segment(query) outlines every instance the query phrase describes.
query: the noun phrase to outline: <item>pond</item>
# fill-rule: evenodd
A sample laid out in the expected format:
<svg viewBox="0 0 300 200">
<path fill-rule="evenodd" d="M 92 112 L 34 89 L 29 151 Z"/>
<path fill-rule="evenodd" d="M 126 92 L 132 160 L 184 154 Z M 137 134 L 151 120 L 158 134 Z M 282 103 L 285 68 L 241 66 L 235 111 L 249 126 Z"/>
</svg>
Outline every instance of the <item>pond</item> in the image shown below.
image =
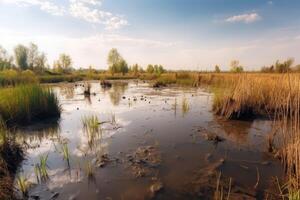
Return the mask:
<svg viewBox="0 0 300 200">
<path fill-rule="evenodd" d="M 102 88 L 99 82 L 91 82 L 91 95 L 84 95 L 83 82 L 58 84 L 51 86 L 58 96 L 62 109 L 61 117 L 59 121 L 50 120 L 46 122 L 35 124 L 17 131 L 18 139 L 23 140 L 28 147 L 26 157 L 20 168 L 23 173 L 34 184 L 29 193 L 30 199 L 83 199 L 87 200 L 106 199 L 211 199 L 220 175 L 226 189 L 231 185 L 231 199 L 262 199 L 265 191 L 271 190 L 274 185 L 274 177 L 283 177 L 283 171 L 279 162 L 267 153 L 267 135 L 271 130 L 271 122 L 266 120 L 238 121 L 227 121 L 214 115 L 212 111 L 213 95 L 201 88 L 172 87 L 155 89 L 144 81 L 113 81 L 111 87 Z M 40 162 L 40 158 L 46 158 L 47 162 L 46 171 L 48 177 L 38 181 L 36 169 Z M 96 121 L 92 132 L 84 123 L 88 118 Z"/>
</svg>

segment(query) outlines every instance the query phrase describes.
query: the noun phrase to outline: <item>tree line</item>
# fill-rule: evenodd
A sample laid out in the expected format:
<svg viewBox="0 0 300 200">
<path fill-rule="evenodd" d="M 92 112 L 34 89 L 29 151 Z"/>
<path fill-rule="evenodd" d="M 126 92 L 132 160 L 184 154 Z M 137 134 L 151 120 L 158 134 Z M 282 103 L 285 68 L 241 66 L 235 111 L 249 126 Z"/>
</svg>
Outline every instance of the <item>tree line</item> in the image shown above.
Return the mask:
<svg viewBox="0 0 300 200">
<path fill-rule="evenodd" d="M 15 47 L 13 51 L 13 56 L 8 54 L 8 52 L 4 48 L 0 46 L 0 70 L 10 69 L 31 70 L 37 73 L 42 73 L 46 70 L 50 70 L 50 66 L 47 63 L 47 58 L 45 53 L 40 51 L 37 45 L 33 43 L 31 43 L 27 46 L 20 44 Z M 54 61 L 53 67 L 53 71 L 58 72 L 70 72 L 72 69 L 72 61 L 70 56 L 65 54 L 61 54 L 58 59 L 59 60 Z"/>
<path fill-rule="evenodd" d="M 135 74 L 140 73 L 144 73 L 145 71 L 142 67 L 137 64 L 131 65 L 133 66 L 128 66 L 127 62 L 126 61 L 120 54 L 116 48 L 114 48 L 109 51 L 107 60 L 109 73 L 110 72 L 113 76 L 116 73 L 122 73 L 123 75 L 126 73 L 130 72 Z M 155 74 L 161 74 L 165 72 L 167 72 L 166 71 L 162 65 L 155 65 L 149 64 L 146 69 L 147 74 L 148 73 Z"/>
</svg>

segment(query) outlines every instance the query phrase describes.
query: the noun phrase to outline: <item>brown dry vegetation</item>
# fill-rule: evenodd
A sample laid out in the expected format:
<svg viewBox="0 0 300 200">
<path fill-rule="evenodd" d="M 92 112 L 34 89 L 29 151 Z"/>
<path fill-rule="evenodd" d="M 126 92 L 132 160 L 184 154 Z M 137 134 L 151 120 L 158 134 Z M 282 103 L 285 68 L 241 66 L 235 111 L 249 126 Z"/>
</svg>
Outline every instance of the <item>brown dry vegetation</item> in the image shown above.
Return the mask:
<svg viewBox="0 0 300 200">
<path fill-rule="evenodd" d="M 300 74 L 267 74 L 248 74 L 222 74 L 218 75 L 210 74 L 199 76 L 199 82 L 211 85 L 212 90 L 215 94 L 214 104 L 213 108 L 216 113 L 228 119 L 234 119 L 251 118 L 259 116 L 267 117 L 274 120 L 274 129 L 270 136 L 269 148 L 282 162 L 287 176 L 286 184 L 281 189 L 283 199 L 300 199 L 300 193 L 299 191 L 300 187 Z"/>
</svg>

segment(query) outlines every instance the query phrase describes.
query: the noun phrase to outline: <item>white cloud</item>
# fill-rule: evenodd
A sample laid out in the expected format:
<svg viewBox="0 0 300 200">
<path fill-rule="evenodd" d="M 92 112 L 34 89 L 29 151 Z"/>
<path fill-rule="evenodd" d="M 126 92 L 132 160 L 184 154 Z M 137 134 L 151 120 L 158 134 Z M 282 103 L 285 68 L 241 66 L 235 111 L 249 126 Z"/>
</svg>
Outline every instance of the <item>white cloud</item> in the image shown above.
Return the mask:
<svg viewBox="0 0 300 200">
<path fill-rule="evenodd" d="M 42 10 L 48 13 L 53 15 L 60 16 L 64 15 L 65 11 L 65 9 L 61 6 L 59 6 L 55 4 L 50 1 L 46 0 L 0 0 L 0 3 L 7 3 L 14 4 L 18 6 L 37 6 Z"/>
<path fill-rule="evenodd" d="M 244 23 L 252 23 L 257 21 L 261 19 L 261 16 L 257 13 L 254 12 L 254 13 L 245 14 L 237 15 L 229 17 L 226 19 L 225 20 L 226 22 L 233 23 L 241 22 Z"/>
<path fill-rule="evenodd" d="M 114 14 L 110 12 L 100 9 L 102 2 L 101 0 L 68 0 L 68 8 L 61 5 L 56 4 L 49 0 L 0 0 L 0 2 L 8 4 L 14 4 L 18 6 L 36 6 L 40 8 L 40 10 L 44 11 L 50 14 L 58 16 L 69 15 L 76 18 L 84 20 L 90 23 L 97 24 L 101 24 L 105 26 L 105 29 L 110 30 L 120 29 L 122 27 L 128 25 L 128 21 L 122 16 Z"/>
<path fill-rule="evenodd" d="M 111 30 L 118 29 L 129 24 L 128 23 L 122 16 L 115 15 L 109 12 L 101 10 L 97 7 L 91 7 L 91 5 L 101 5 L 101 2 L 93 0 L 70 0 L 70 14 L 74 17 L 85 20 L 86 21 L 92 23 L 96 23 L 105 25 L 106 29 Z"/>
</svg>

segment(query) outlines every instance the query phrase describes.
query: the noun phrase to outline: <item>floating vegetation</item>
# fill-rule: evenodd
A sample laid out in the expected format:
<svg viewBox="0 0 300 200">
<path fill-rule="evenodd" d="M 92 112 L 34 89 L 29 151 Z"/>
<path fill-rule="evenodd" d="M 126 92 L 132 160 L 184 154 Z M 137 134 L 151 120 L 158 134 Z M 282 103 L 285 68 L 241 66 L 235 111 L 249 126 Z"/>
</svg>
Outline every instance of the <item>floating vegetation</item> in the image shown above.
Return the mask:
<svg viewBox="0 0 300 200">
<path fill-rule="evenodd" d="M 28 180 L 24 175 L 18 175 L 16 180 L 17 186 L 19 190 L 22 194 L 24 199 L 28 197 L 29 187 L 30 189 L 31 184 Z"/>
</svg>

